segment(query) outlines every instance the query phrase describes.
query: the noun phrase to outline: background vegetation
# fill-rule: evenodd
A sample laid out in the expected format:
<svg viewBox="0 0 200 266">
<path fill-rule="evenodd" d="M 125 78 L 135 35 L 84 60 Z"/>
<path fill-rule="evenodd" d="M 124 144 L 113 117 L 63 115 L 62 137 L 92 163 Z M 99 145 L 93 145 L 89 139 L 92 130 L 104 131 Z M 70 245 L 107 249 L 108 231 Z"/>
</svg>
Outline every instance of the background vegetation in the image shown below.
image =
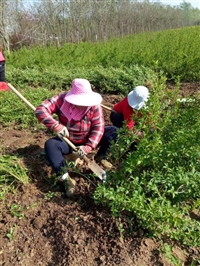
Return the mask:
<svg viewBox="0 0 200 266">
<path fill-rule="evenodd" d="M 4 0 L 0 2 L 1 23 L 0 24 L 0 41 L 5 49 L 9 51 L 14 49 L 18 49 L 24 46 L 28 47 L 37 46 L 56 45 L 59 47 L 66 43 L 92 42 L 107 41 L 111 38 L 117 38 L 144 32 L 153 32 L 162 30 L 178 28 L 195 25 L 199 25 L 200 21 L 200 9 L 192 7 L 190 3 L 184 1 L 178 6 L 164 5 L 157 1 L 119 0 L 103 0 L 99 1 L 93 0 L 61 0 L 57 1 L 53 0 L 34 0 L 30 1 L 26 0 Z"/>
<path fill-rule="evenodd" d="M 200 26 L 190 27 L 175 30 L 168 30 L 160 32 L 150 33 L 144 33 L 117 39 L 112 39 L 105 43 L 101 42 L 97 43 L 66 44 L 58 48 L 54 46 L 48 47 L 38 47 L 31 49 L 23 48 L 7 56 L 7 79 L 17 85 L 27 84 L 35 86 L 44 86 L 50 88 L 70 86 L 72 79 L 78 76 L 84 76 L 90 80 L 96 88 L 102 91 L 121 91 L 127 86 L 129 90 L 133 84 L 133 76 L 138 76 L 144 67 L 156 72 L 162 71 L 168 79 L 173 81 L 178 78 L 183 81 L 198 81 L 200 76 L 200 53 L 199 46 L 200 38 L 199 34 L 200 30 Z M 148 75 L 143 73 L 143 78 L 149 79 Z M 151 75 L 151 71 L 147 72 Z"/>
</svg>

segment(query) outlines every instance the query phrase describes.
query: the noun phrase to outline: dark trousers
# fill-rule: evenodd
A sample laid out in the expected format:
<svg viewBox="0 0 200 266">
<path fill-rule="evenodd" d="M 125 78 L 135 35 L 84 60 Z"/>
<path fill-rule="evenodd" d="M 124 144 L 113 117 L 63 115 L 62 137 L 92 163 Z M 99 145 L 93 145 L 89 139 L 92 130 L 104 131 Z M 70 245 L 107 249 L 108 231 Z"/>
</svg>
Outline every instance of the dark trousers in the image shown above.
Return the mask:
<svg viewBox="0 0 200 266">
<path fill-rule="evenodd" d="M 110 119 L 113 125 L 114 126 L 105 126 L 105 128 L 103 136 L 98 146 L 99 147 L 100 147 L 97 153 L 97 155 L 103 157 L 101 158 L 106 158 L 106 156 L 109 151 L 111 144 L 111 143 L 113 140 L 115 144 L 117 141 L 117 134 L 118 128 L 122 127 L 124 119 L 122 114 L 115 112 L 111 112 Z M 132 150 L 136 150 L 136 142 L 133 142 L 130 147 L 129 149 Z"/>
<path fill-rule="evenodd" d="M 111 144 L 112 141 L 116 142 L 117 140 L 117 132 L 118 128 L 114 126 L 105 126 L 104 133 L 102 138 L 98 145 L 99 149 L 97 153 L 97 156 L 101 156 L 102 158 L 106 158 L 106 156 L 109 151 Z"/>
<path fill-rule="evenodd" d="M 57 175 L 61 174 L 61 171 L 64 166 L 65 168 L 65 159 L 63 155 L 66 154 L 72 153 L 72 148 L 63 140 L 57 137 L 53 137 L 55 138 L 48 139 L 45 143 L 45 151 L 47 159 L 53 169 L 56 174 Z"/>
<path fill-rule="evenodd" d="M 120 128 L 124 125 L 123 124 L 124 119 L 122 114 L 120 113 L 115 112 L 111 112 L 110 117 L 110 119 L 113 125 L 114 126 L 118 128 Z"/>
<path fill-rule="evenodd" d="M 0 82 L 6 82 L 5 73 L 5 62 L 0 62 Z"/>
</svg>

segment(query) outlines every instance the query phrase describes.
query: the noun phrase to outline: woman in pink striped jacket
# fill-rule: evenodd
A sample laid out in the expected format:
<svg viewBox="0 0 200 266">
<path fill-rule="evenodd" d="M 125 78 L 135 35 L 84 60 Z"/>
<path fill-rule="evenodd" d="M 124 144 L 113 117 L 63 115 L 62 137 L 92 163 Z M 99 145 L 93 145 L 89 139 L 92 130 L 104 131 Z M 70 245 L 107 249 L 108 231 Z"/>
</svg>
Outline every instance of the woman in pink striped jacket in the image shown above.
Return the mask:
<svg viewBox="0 0 200 266">
<path fill-rule="evenodd" d="M 66 136 L 72 143 L 78 147 L 77 155 L 80 157 L 89 153 L 98 146 L 104 132 L 104 118 L 101 106 L 100 104 L 102 100 L 101 95 L 92 91 L 91 85 L 89 81 L 85 79 L 80 79 L 78 78 L 73 80 L 71 91 L 56 95 L 49 99 L 44 101 L 43 103 L 36 108 L 35 114 L 38 120 L 48 128 L 53 130 L 58 135 L 50 139 L 45 142 L 45 152 L 48 160 L 54 171 L 64 182 L 67 196 L 72 196 L 75 191 L 75 181 L 69 175 L 66 168 L 65 160 L 63 155 L 68 154 L 73 152 L 71 147 L 61 138 Z M 58 120 L 54 118 L 53 114 L 57 114 Z"/>
</svg>

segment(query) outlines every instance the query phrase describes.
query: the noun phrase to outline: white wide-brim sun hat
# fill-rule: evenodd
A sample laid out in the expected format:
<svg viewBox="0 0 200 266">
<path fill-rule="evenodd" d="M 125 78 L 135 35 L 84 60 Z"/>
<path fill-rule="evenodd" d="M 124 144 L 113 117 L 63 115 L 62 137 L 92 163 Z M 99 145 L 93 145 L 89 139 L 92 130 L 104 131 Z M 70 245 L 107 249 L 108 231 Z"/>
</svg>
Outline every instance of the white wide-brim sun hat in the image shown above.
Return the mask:
<svg viewBox="0 0 200 266">
<path fill-rule="evenodd" d="M 72 83 L 72 87 L 70 91 L 66 94 L 65 99 L 68 102 L 75 105 L 82 106 L 93 106 L 98 105 L 102 102 L 102 98 L 100 94 L 92 91 L 91 85 L 89 81 L 85 79 L 75 78 Z"/>
<path fill-rule="evenodd" d="M 129 93 L 127 97 L 129 106 L 130 106 L 134 109 L 139 110 L 143 107 L 145 107 L 146 103 L 147 102 L 150 95 L 149 90 L 144 86 L 138 86 L 134 88 L 134 90 Z"/>
</svg>

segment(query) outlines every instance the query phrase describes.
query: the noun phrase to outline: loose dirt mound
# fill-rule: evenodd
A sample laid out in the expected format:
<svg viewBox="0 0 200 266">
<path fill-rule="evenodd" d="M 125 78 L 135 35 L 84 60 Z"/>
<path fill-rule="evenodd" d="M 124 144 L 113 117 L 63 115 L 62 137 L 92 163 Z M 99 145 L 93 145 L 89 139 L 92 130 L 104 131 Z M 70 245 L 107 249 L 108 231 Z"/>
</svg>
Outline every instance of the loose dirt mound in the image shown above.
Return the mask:
<svg viewBox="0 0 200 266">
<path fill-rule="evenodd" d="M 43 152 L 44 141 L 49 138 L 45 131 L 34 133 L 27 130 L 17 130 L 10 128 L 0 130 L 1 148 L 1 154 L 14 154 L 22 157 L 24 165 L 28 170 L 28 174 L 31 180 L 30 184 L 19 186 L 16 194 L 8 194 L 5 201 L 1 203 L 1 208 L 0 227 L 1 231 L 0 238 L 0 257 L 1 265 L 18 266 L 16 265 L 31 266 L 39 265 L 46 266 L 99 266 L 97 265 L 113 266 L 117 265 L 124 266 L 136 266 L 171 265 L 158 251 L 159 245 L 158 241 L 145 237 L 145 232 L 137 228 L 137 221 L 132 222 L 132 232 L 125 230 L 123 239 L 120 234 L 119 225 L 121 221 L 113 218 L 110 214 L 109 210 L 100 205 L 95 204 L 92 196 L 96 186 L 101 181 L 94 178 L 88 181 L 89 171 L 84 165 L 80 174 L 72 172 L 71 175 L 78 183 L 75 196 L 70 199 L 65 196 L 62 184 L 54 184 L 51 174 L 51 170 L 46 161 Z M 179 247 L 175 247 L 173 252 L 183 263 L 183 265 L 191 265 L 192 258 L 196 258 L 199 254 L 197 250 L 190 250 L 187 256 Z M 109 96 L 105 95 L 103 103 L 111 107 L 119 98 L 119 96 Z M 105 111 L 105 117 L 108 125 L 109 121 L 109 111 Z"/>
</svg>

